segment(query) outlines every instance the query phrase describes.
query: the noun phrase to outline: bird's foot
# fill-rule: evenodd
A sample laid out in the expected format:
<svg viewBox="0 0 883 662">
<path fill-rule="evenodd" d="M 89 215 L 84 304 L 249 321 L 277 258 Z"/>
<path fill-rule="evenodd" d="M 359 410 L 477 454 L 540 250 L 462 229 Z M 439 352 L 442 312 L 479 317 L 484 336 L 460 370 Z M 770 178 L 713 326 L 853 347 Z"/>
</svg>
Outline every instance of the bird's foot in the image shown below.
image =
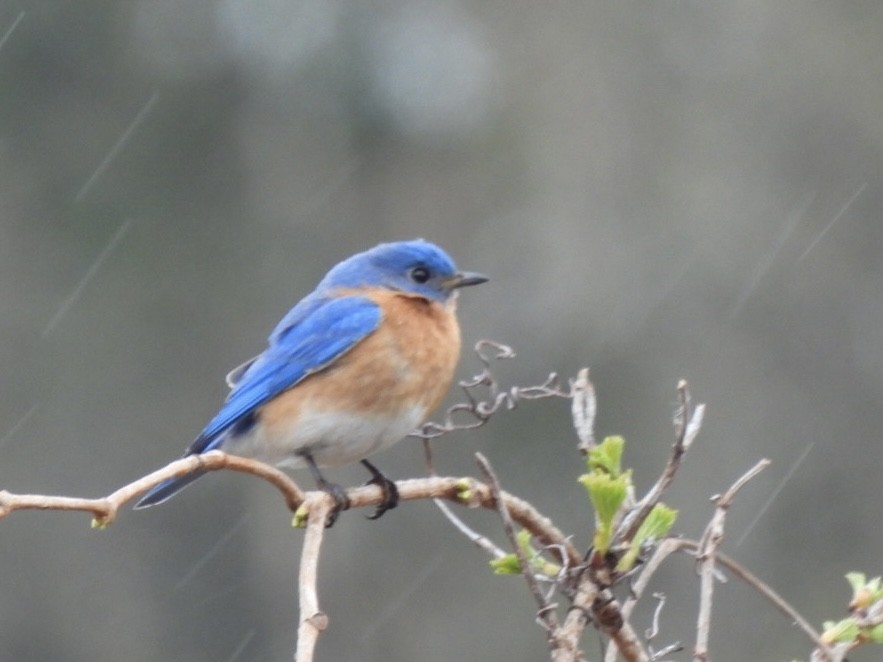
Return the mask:
<svg viewBox="0 0 883 662">
<path fill-rule="evenodd" d="M 323 478 L 317 481 L 318 488 L 330 495 L 334 501 L 335 505 L 328 515 L 325 525 L 326 528 L 331 528 L 336 521 L 340 512 L 350 508 L 351 504 L 350 500 L 345 491 L 340 485 L 328 481 Z"/>
<path fill-rule="evenodd" d="M 385 512 L 394 508 L 398 505 L 399 497 L 399 493 L 396 484 L 386 476 L 372 464 L 366 460 L 360 461 L 368 470 L 372 474 L 372 478 L 367 481 L 365 485 L 375 485 L 379 486 L 383 494 L 383 500 L 377 507 L 374 513 L 368 516 L 368 519 L 375 520 L 381 517 Z"/>
<path fill-rule="evenodd" d="M 331 496 L 335 503 L 334 507 L 329 513 L 325 526 L 329 528 L 335 523 L 340 512 L 350 508 L 351 502 L 344 489 L 339 485 L 326 480 L 319 469 L 311 454 L 303 452 L 302 456 L 311 472 L 316 482 L 318 488 Z"/>
</svg>

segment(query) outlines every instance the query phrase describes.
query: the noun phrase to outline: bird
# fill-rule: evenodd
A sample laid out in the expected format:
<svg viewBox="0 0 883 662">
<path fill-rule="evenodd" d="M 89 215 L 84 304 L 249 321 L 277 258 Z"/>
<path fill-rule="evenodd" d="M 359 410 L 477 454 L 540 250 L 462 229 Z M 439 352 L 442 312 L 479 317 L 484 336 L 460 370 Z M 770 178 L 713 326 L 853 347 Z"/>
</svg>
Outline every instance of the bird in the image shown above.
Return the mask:
<svg viewBox="0 0 883 662">
<path fill-rule="evenodd" d="M 330 270 L 311 293 L 298 302 L 275 326 L 263 351 L 227 374 L 228 396 L 220 408 L 185 451 L 185 457 L 218 450 L 290 469 L 309 468 L 319 488 L 332 495 L 335 503 L 328 525 L 350 505 L 343 488 L 325 479 L 320 469 L 359 462 L 372 474 L 368 483 L 380 486 L 384 499 L 370 518 L 375 519 L 398 504 L 396 485 L 366 458 L 391 446 L 419 427 L 446 397 L 460 354 L 461 338 L 456 308 L 459 289 L 488 281 L 482 273 L 459 271 L 451 257 L 441 247 L 422 239 L 383 243 L 345 259 Z M 188 474 L 163 481 L 148 491 L 135 506 L 137 510 L 163 503 L 206 472 L 198 469 Z"/>
</svg>

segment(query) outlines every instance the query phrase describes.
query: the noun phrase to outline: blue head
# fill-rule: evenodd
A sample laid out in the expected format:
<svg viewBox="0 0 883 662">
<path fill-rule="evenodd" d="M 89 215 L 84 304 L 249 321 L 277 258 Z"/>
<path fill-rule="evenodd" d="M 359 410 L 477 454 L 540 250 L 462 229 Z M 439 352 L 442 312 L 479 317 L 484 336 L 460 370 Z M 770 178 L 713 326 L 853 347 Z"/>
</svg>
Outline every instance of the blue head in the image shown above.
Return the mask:
<svg viewBox="0 0 883 662">
<path fill-rule="evenodd" d="M 487 278 L 481 274 L 458 271 L 452 259 L 439 247 L 422 239 L 379 244 L 373 248 L 353 256 L 335 266 L 318 285 L 320 290 L 344 288 L 383 287 L 417 295 L 427 299 L 442 302 L 447 300 L 457 288 L 486 282 Z"/>
</svg>

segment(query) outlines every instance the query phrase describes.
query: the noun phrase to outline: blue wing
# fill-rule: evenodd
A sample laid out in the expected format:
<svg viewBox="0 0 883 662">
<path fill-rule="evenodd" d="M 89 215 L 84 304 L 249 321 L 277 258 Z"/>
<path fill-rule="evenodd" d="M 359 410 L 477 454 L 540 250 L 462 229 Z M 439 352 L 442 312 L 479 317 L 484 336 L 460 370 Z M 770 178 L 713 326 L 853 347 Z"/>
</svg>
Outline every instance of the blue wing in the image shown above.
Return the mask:
<svg viewBox="0 0 883 662">
<path fill-rule="evenodd" d="M 222 408 L 187 449 L 186 455 L 203 453 L 220 446 L 226 432 L 233 426 L 247 424 L 256 410 L 281 392 L 293 387 L 309 375 L 326 367 L 377 329 L 382 318 L 382 312 L 379 306 L 367 298 L 356 296 L 337 298 L 307 298 L 296 306 L 273 331 L 268 349 L 248 364 L 244 371 L 235 370 L 235 384 Z M 141 508 L 163 502 L 202 474 L 198 472 L 161 483 L 147 493 L 135 507 Z"/>
<path fill-rule="evenodd" d="M 312 304 L 302 316 L 289 326 L 276 329 L 271 337 L 271 343 L 267 350 L 256 359 L 241 376 L 219 412 L 206 426 L 188 450 L 189 454 L 205 452 L 214 448 L 225 431 L 251 414 L 259 407 L 280 393 L 294 386 L 310 374 L 321 370 L 377 329 L 382 316 L 379 306 L 366 298 L 352 296 L 332 299 L 321 299 Z"/>
</svg>

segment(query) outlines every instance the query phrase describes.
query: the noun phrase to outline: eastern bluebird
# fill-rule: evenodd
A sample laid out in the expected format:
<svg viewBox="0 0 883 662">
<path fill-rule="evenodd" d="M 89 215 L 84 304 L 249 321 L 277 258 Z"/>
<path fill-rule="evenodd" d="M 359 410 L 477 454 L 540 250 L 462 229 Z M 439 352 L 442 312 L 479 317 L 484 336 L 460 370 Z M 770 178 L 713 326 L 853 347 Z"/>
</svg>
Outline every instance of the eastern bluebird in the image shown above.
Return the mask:
<svg viewBox="0 0 883 662">
<path fill-rule="evenodd" d="M 226 378 L 231 390 L 224 404 L 185 452 L 185 457 L 217 449 L 288 468 L 309 467 L 320 487 L 334 495 L 339 510 L 348 506 L 343 490 L 323 478 L 318 468 L 360 462 L 373 474 L 370 481 L 384 490 L 384 501 L 372 518 L 397 505 L 398 494 L 394 484 L 364 458 L 390 446 L 418 427 L 441 402 L 450 384 L 460 352 L 460 332 L 455 313 L 457 289 L 488 281 L 482 274 L 458 271 L 452 259 L 439 247 L 422 239 L 382 244 L 347 259 L 333 267 L 313 291 L 290 310 L 271 333 L 265 351 L 232 371 Z M 160 504 L 206 472 L 198 471 L 159 483 L 138 502 L 136 509 Z"/>
</svg>

